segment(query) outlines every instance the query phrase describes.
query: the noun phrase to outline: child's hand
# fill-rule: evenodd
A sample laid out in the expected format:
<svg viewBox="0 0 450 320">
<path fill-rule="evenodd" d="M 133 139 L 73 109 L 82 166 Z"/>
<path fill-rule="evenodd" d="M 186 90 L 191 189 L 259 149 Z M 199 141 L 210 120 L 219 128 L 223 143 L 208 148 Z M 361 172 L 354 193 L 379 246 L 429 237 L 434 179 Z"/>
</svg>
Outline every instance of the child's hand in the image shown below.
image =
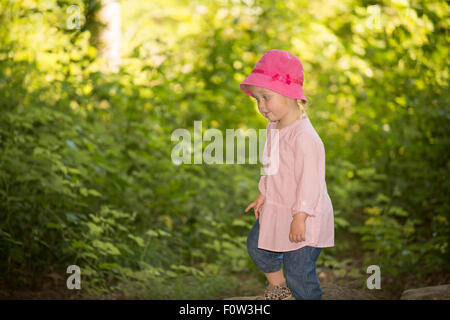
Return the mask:
<svg viewBox="0 0 450 320">
<path fill-rule="evenodd" d="M 264 199 L 265 199 L 264 195 L 260 194 L 256 199 L 256 200 L 249 205 L 245 210 L 245 212 L 248 212 L 251 208 L 255 208 L 254 211 L 256 219 L 258 219 L 261 209 L 264 203 Z"/>
<path fill-rule="evenodd" d="M 290 230 L 289 239 L 291 242 L 295 242 L 297 243 L 306 240 L 305 236 L 306 230 L 306 224 L 305 222 L 307 215 L 303 213 L 298 213 L 294 215 L 294 218 L 291 223 Z"/>
</svg>

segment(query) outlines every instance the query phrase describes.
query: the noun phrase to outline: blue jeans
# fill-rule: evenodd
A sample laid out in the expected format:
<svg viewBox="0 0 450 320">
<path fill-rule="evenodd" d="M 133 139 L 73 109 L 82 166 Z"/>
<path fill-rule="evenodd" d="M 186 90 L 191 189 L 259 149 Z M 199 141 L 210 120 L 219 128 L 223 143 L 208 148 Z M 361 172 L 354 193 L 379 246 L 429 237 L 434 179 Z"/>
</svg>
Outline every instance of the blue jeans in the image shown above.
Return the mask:
<svg viewBox="0 0 450 320">
<path fill-rule="evenodd" d="M 322 295 L 322 291 L 319 280 L 316 273 L 316 262 L 322 249 L 317 247 L 307 246 L 296 250 L 284 252 L 278 252 L 270 251 L 258 248 L 259 226 L 259 219 L 257 219 L 248 236 L 247 241 L 247 246 L 248 252 L 252 260 L 259 269 L 264 273 L 270 273 L 278 271 L 284 266 L 284 272 L 287 286 L 289 287 L 295 299 L 300 300 L 321 300 Z"/>
</svg>

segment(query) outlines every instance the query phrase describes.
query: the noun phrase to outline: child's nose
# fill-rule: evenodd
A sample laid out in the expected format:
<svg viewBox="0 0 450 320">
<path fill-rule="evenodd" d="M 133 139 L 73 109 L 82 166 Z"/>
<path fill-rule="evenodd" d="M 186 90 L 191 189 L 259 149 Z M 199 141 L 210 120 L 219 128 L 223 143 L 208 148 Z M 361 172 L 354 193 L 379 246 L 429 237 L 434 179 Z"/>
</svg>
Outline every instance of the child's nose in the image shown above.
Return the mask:
<svg viewBox="0 0 450 320">
<path fill-rule="evenodd" d="M 260 109 L 260 113 L 264 115 L 268 113 L 269 111 L 264 109 Z"/>
</svg>

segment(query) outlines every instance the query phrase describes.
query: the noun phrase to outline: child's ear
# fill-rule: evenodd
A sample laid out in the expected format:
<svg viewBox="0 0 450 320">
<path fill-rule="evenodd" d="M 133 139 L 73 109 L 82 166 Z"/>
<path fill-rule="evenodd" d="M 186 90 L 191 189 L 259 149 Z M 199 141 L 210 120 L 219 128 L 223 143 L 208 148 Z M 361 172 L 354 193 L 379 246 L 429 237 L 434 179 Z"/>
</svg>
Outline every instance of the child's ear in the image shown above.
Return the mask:
<svg viewBox="0 0 450 320">
<path fill-rule="evenodd" d="M 295 99 L 296 102 L 299 108 L 302 112 L 305 112 L 304 106 L 301 100 L 299 99 Z"/>
</svg>

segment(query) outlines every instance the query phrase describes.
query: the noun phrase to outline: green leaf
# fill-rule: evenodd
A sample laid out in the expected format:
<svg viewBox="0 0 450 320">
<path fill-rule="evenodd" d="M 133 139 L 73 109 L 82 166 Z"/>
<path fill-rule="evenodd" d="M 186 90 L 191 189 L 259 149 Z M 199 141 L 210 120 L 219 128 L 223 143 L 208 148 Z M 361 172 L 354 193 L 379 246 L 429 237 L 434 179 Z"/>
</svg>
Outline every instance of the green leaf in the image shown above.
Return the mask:
<svg viewBox="0 0 450 320">
<path fill-rule="evenodd" d="M 101 197 L 102 195 L 101 193 L 96 190 L 92 189 L 89 189 L 88 192 L 88 194 L 98 197 Z"/>
<path fill-rule="evenodd" d="M 409 213 L 402 208 L 397 206 L 393 206 L 389 208 L 389 213 L 393 215 L 404 217 L 405 217 L 409 215 Z"/>
<path fill-rule="evenodd" d="M 83 196 L 87 197 L 89 193 L 88 194 L 88 189 L 83 187 L 81 189 L 80 187 L 80 192 Z"/>
<path fill-rule="evenodd" d="M 128 237 L 134 240 L 138 245 L 138 246 L 142 247 L 146 246 L 144 244 L 144 240 L 141 237 L 132 235 L 133 234 L 129 234 Z"/>
<path fill-rule="evenodd" d="M 244 227 L 248 227 L 248 225 L 244 220 L 238 219 L 234 219 L 232 223 L 232 226 Z"/>
<path fill-rule="evenodd" d="M 94 240 L 92 244 L 93 244 L 93 246 L 99 249 L 103 254 L 108 255 L 120 255 L 120 253 L 119 249 L 109 242 L 106 242 L 98 240 Z"/>
<path fill-rule="evenodd" d="M 78 151 L 78 148 L 74 142 L 70 140 L 66 140 L 66 144 L 72 149 L 76 151 Z"/>
<path fill-rule="evenodd" d="M 98 225 L 91 222 L 88 222 L 87 225 L 89 229 L 89 232 L 93 235 L 97 236 L 101 234 L 104 230 L 101 226 Z"/>
<path fill-rule="evenodd" d="M 350 225 L 350 224 L 346 219 L 339 217 L 335 217 L 334 219 L 337 226 L 345 228 L 346 227 Z"/>
<path fill-rule="evenodd" d="M 80 255 L 81 258 L 90 258 L 94 260 L 99 260 L 99 257 L 95 254 L 91 252 L 82 252 Z"/>
<path fill-rule="evenodd" d="M 48 222 L 46 225 L 47 228 L 50 229 L 61 229 L 63 228 L 62 224 L 58 223 Z"/>
<path fill-rule="evenodd" d="M 149 230 L 146 232 L 146 236 L 147 235 L 151 237 L 158 237 L 158 232 L 157 232 L 153 230 Z"/>
</svg>

